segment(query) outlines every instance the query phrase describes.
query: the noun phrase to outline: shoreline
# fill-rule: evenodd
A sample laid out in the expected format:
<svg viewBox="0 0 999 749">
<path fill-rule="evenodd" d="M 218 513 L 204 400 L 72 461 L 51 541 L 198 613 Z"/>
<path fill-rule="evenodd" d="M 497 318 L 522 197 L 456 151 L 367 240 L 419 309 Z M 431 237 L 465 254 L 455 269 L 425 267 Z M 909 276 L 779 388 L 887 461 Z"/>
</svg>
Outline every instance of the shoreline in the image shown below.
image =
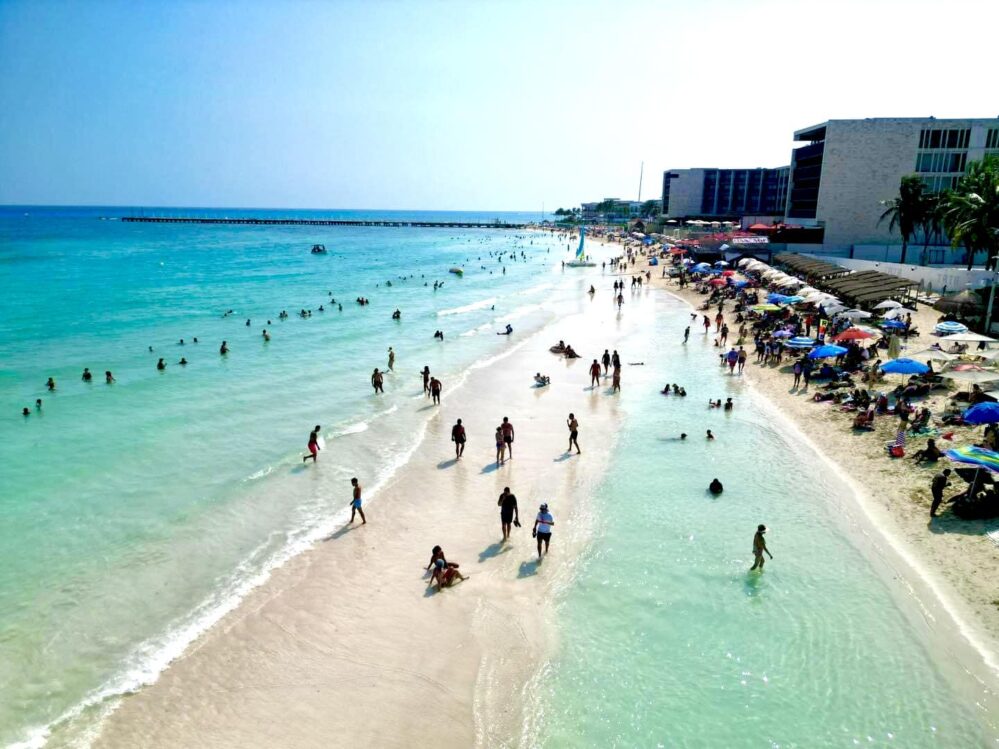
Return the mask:
<svg viewBox="0 0 999 749">
<path fill-rule="evenodd" d="M 611 311 L 582 306 L 576 311 L 553 320 L 508 351 L 470 368 L 433 417 L 411 456 L 382 486 L 363 532 L 343 528 L 287 562 L 202 635 L 151 684 L 124 698 L 100 727 L 96 746 L 191 745 L 187 726 L 201 737 L 212 731 L 211 704 L 219 705 L 237 682 L 242 695 L 257 693 L 261 658 L 283 661 L 272 676 L 287 679 L 293 664 L 300 667 L 295 680 L 315 680 L 308 664 L 327 659 L 326 677 L 336 675 L 340 684 L 323 683 L 313 704 L 289 683 L 283 693 L 307 714 L 328 716 L 310 726 L 284 725 L 280 743 L 309 746 L 331 732 L 382 745 L 394 745 L 400 735 L 432 737 L 448 745 L 492 744 L 498 735 L 515 736 L 523 703 L 510 706 L 511 685 L 522 684 L 554 641 L 546 590 L 572 572 L 562 561 L 587 542 L 585 490 L 601 476 L 611 447 L 594 442 L 585 452 L 585 463 L 551 457 L 553 440 L 562 448 L 564 410 L 579 412 L 584 434 L 610 428 L 614 399 L 580 390 L 584 367 L 548 353 L 553 326 L 559 326 L 559 337 L 583 336 L 596 325 L 610 324 Z M 573 530 L 559 532 L 542 582 L 530 560 L 535 556 L 528 533 L 538 495 L 552 497 Z M 523 527 L 510 546 L 520 566 L 503 565 L 515 575 L 512 583 L 487 567 L 494 558 L 514 557 L 498 545 L 493 505 L 504 480 L 519 495 Z M 487 439 L 479 411 L 493 410 L 490 420 L 507 411 L 519 429 L 517 447 L 543 457 L 518 457 L 499 470 L 480 466 Z M 405 573 L 395 568 L 425 563 L 432 545 L 439 542 L 473 579 L 441 594 L 429 594 L 415 569 Z M 285 718 L 270 714 L 272 705 L 265 699 L 227 732 L 217 727 L 216 745 L 268 744 L 268 726 Z M 411 681 L 442 690 L 454 723 L 442 727 L 425 715 L 427 695 L 416 688 L 407 696 L 401 682 Z M 447 436 L 455 412 L 462 414 L 471 438 L 465 460 L 455 467 Z M 524 372 L 524 392 L 498 394 L 496 368 Z M 540 360 L 553 376 L 553 386 L 540 391 L 529 386 L 529 373 Z M 427 644 L 418 621 L 438 640 L 452 642 L 446 656 L 419 653 Z M 371 660 L 317 643 L 316 634 L 324 641 L 350 640 L 348 651 L 379 650 Z M 344 699 L 353 703 L 352 718 L 329 716 L 330 705 Z M 425 507 L 433 496 L 435 504 L 457 503 L 463 517 L 451 531 L 453 509 Z M 357 683 L 345 694 L 321 696 L 345 688 L 343 681 L 372 680 L 370 697 Z M 188 714 L 185 726 L 164 724 L 160 714 Z M 406 506 L 410 485 L 417 485 L 423 508 Z M 340 579 L 331 572 L 361 561 L 361 568 Z M 422 644 L 388 655 L 387 651 L 409 639 Z M 429 449 L 441 453 L 431 467 L 420 457 Z M 297 629 L 303 616 L 311 620 L 308 637 Z M 392 539 L 367 535 L 380 526 L 392 534 Z M 366 713 L 368 727 L 358 732 L 357 713 Z M 322 602 L 300 591 L 322 589 Z M 448 621 L 437 620 L 439 606 L 447 606 Z M 357 585 L 374 587 L 368 591 L 351 590 Z M 246 698 L 230 709 L 246 708 Z M 194 730 L 195 715 L 205 722 Z M 511 473 L 521 477 L 520 491 Z M 548 425 L 536 423 L 548 414 Z"/>
<path fill-rule="evenodd" d="M 861 459 L 870 464 L 870 470 L 860 470 L 845 463 L 826 447 L 832 445 L 823 404 L 813 404 L 808 398 L 794 398 L 790 405 L 779 397 L 791 382 L 778 370 L 756 365 L 751 358 L 744 373 L 751 392 L 791 426 L 808 446 L 839 474 L 839 478 L 849 487 L 864 522 L 861 530 L 876 537 L 867 540 L 882 562 L 902 576 L 909 590 L 905 595 L 915 599 L 928 621 L 936 623 L 943 619 L 943 632 L 936 632 L 936 639 L 953 647 L 953 641 L 942 638 L 949 628 L 958 633 L 963 644 L 961 662 L 983 686 L 987 684 L 992 700 L 999 707 L 999 609 L 993 600 L 999 597 L 999 587 L 986 581 L 977 585 L 963 577 L 963 585 L 955 584 L 961 570 L 955 571 L 946 561 L 966 561 L 967 546 L 944 557 L 939 550 L 928 549 L 919 541 L 927 533 L 927 523 L 916 520 L 914 513 L 904 517 L 892 512 L 892 489 L 898 495 L 898 485 L 874 480 L 881 462 L 881 433 L 871 436 L 875 449 L 867 454 L 845 449 L 840 453 L 851 460 Z M 651 287 L 670 294 L 688 304 L 695 311 L 705 298 L 691 289 L 683 289 L 653 273 Z M 975 557 L 981 568 L 999 570 L 999 554 L 984 536 L 984 530 Z M 913 486 L 914 477 L 902 491 L 918 495 L 914 498 L 928 511 L 929 493 L 926 487 L 921 492 Z M 989 521 L 963 521 L 955 519 L 947 523 L 968 523 L 971 528 L 981 527 Z M 941 464 L 929 470 L 933 472 L 947 466 Z M 927 473 L 924 482 L 927 486 L 932 473 Z M 898 461 L 901 468 L 912 464 Z M 914 343 L 913 350 L 924 347 Z M 999 580 L 992 574 L 988 580 Z"/>
</svg>

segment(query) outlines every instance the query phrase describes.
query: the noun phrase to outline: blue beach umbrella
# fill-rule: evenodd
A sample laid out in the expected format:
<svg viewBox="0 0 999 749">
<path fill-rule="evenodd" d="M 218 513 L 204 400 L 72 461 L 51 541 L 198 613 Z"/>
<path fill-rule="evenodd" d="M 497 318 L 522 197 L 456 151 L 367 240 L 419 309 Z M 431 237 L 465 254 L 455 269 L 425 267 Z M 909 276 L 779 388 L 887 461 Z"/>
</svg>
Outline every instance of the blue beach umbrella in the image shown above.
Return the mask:
<svg viewBox="0 0 999 749">
<path fill-rule="evenodd" d="M 731 285 L 737 288 L 741 288 L 746 286 L 748 285 L 748 281 L 734 281 Z"/>
<path fill-rule="evenodd" d="M 708 270 L 711 266 L 705 262 L 699 262 L 693 266 L 693 270 L 703 271 L 704 270 Z"/>
<path fill-rule="evenodd" d="M 786 345 L 793 348 L 811 348 L 816 345 L 816 341 L 811 338 L 802 336 L 792 338 L 787 341 Z"/>
<path fill-rule="evenodd" d="M 935 332 L 942 335 L 945 335 L 968 332 L 968 327 L 955 321 L 945 321 L 938 323 L 935 327 Z"/>
<path fill-rule="evenodd" d="M 817 347 L 808 354 L 808 358 L 813 359 L 819 359 L 823 358 L 836 357 L 847 353 L 847 349 L 840 346 L 830 344 Z"/>
<path fill-rule="evenodd" d="M 882 327 L 886 329 L 900 329 L 905 328 L 905 322 L 898 320 L 886 320 L 881 323 Z"/>
<path fill-rule="evenodd" d="M 789 338 L 793 336 L 791 332 L 787 330 L 778 330 L 772 334 L 772 337 L 777 338 Z"/>
<path fill-rule="evenodd" d="M 922 363 L 911 359 L 903 358 L 899 358 L 887 362 L 881 365 L 881 370 L 886 373 L 907 375 L 910 374 L 922 374 L 929 371 L 929 367 Z"/>
<path fill-rule="evenodd" d="M 969 424 L 984 424 L 999 423 L 999 403 L 991 402 L 986 401 L 975 405 L 965 410 L 962 415 L 963 420 Z"/>
<path fill-rule="evenodd" d="M 793 295 L 785 297 L 784 303 L 789 304 L 796 304 L 804 301 L 804 298 L 796 295 Z"/>
<path fill-rule="evenodd" d="M 785 302 L 787 298 L 785 295 L 776 292 L 768 293 L 767 300 L 769 303 L 778 304 L 786 303 Z"/>
</svg>

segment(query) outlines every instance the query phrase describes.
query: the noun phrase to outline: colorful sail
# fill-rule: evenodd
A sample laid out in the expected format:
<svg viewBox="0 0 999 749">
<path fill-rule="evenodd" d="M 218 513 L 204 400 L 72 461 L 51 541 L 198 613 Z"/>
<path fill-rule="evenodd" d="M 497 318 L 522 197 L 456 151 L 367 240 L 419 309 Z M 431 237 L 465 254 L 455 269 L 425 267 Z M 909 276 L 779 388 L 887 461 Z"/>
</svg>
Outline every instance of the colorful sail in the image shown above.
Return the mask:
<svg viewBox="0 0 999 749">
<path fill-rule="evenodd" d="M 576 258 L 578 261 L 582 261 L 585 259 L 584 252 L 584 247 L 585 227 L 581 226 L 580 229 L 580 241 L 577 250 L 576 254 Z"/>
</svg>

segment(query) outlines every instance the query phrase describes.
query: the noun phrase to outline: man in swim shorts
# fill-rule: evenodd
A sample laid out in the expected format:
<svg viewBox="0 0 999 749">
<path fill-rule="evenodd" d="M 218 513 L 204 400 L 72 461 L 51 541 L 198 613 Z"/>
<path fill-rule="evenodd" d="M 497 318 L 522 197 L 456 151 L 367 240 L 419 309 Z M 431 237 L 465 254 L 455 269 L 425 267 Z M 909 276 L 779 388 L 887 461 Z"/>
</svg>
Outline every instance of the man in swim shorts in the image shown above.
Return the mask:
<svg viewBox="0 0 999 749">
<path fill-rule="evenodd" d="M 511 525 L 516 524 L 519 528 L 519 513 L 516 496 L 510 492 L 510 487 L 505 487 L 498 500 L 498 505 L 501 509 L 501 528 L 504 541 L 508 541 L 510 537 Z"/>
<path fill-rule="evenodd" d="M 352 478 L 351 483 L 353 490 L 353 496 L 350 504 L 351 508 L 351 516 L 350 523 L 353 523 L 355 519 L 355 513 L 359 514 L 362 520 L 362 524 L 366 524 L 366 519 L 362 507 L 362 487 L 360 486 L 357 478 Z"/>
<path fill-rule="evenodd" d="M 772 560 L 772 555 L 768 550 L 764 536 L 767 530 L 766 525 L 760 524 L 754 537 L 753 544 L 754 563 L 750 570 L 751 571 L 758 569 L 762 572 L 764 564 L 764 551 Z"/>
<path fill-rule="evenodd" d="M 308 449 L 310 454 L 303 457 L 303 463 L 307 461 L 310 457 L 315 462 L 317 459 L 318 451 L 321 449 L 318 444 L 320 429 L 320 425 L 316 425 L 314 429 L 310 434 L 308 442 Z"/>
<path fill-rule="evenodd" d="M 507 417 L 503 417 L 501 427 L 500 427 L 502 434 L 504 443 L 509 454 L 509 458 L 512 459 L 512 444 L 514 440 L 514 427 L 509 421 Z"/>
<path fill-rule="evenodd" d="M 429 384 L 433 403 L 440 405 L 440 396 L 442 388 L 442 384 L 436 377 L 432 377 Z"/>
<path fill-rule="evenodd" d="M 462 424 L 462 420 L 459 418 L 454 426 L 452 427 L 451 438 L 455 444 L 456 456 L 456 461 L 462 457 L 466 441 L 466 431 Z"/>
<path fill-rule="evenodd" d="M 599 380 L 601 372 L 601 366 L 597 359 L 594 359 L 589 369 L 589 371 L 591 378 L 591 387 L 595 387 L 599 384 Z"/>
<path fill-rule="evenodd" d="M 573 413 L 570 413 L 567 420 L 567 424 L 569 431 L 569 445 L 566 453 L 571 453 L 571 450 L 574 444 L 579 455 L 581 452 L 577 441 L 578 435 L 578 422 Z"/>
</svg>

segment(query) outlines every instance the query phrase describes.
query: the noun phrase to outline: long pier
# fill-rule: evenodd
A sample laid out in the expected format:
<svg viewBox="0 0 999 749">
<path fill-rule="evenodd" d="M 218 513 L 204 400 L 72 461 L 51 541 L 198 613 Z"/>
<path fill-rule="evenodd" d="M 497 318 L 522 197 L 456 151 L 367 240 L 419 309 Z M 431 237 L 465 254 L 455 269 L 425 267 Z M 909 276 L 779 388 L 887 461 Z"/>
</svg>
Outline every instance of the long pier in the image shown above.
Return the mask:
<svg viewBox="0 0 999 749">
<path fill-rule="evenodd" d="M 524 223 L 482 222 L 448 222 L 389 220 L 331 219 L 258 218 L 249 217 L 245 218 L 179 217 L 152 216 L 126 216 L 119 219 L 124 222 L 154 223 L 195 224 L 267 225 L 281 225 L 334 226 L 363 227 L 417 227 L 442 228 L 518 229 L 525 229 L 529 225 Z"/>
</svg>

